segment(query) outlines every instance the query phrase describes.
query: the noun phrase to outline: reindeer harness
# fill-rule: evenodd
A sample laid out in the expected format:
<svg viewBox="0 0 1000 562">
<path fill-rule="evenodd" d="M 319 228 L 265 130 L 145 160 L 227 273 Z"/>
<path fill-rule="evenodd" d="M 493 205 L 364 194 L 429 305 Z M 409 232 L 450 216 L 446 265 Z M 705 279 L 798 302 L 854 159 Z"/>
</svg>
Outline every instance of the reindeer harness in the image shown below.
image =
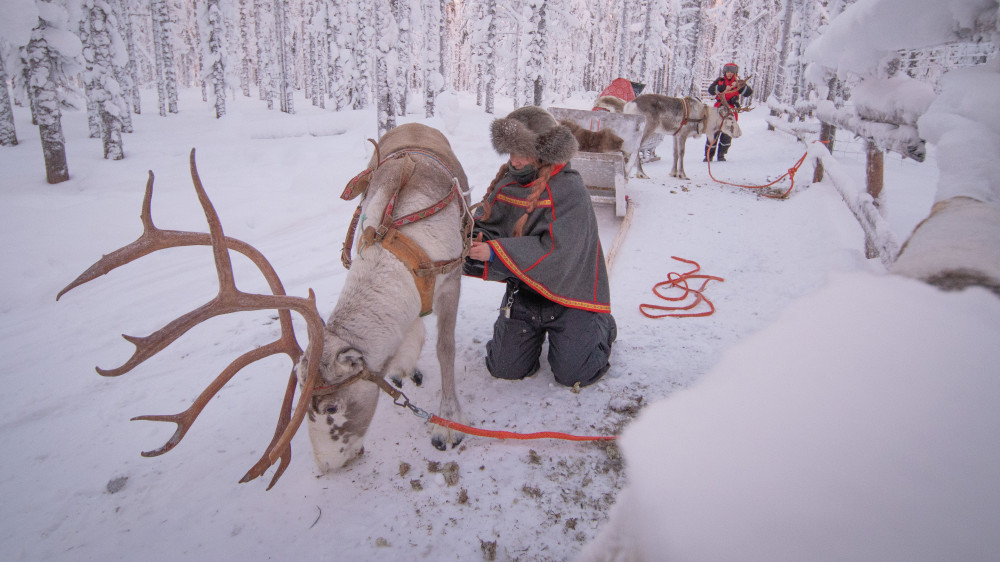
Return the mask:
<svg viewBox="0 0 1000 562">
<path fill-rule="evenodd" d="M 472 221 L 457 175 L 434 153 L 425 149 L 409 148 L 396 151 L 380 160 L 376 143 L 376 163 L 350 180 L 341 196 L 342 199 L 349 200 L 365 193 L 378 168 L 384 163 L 393 159 L 401 159 L 403 167 L 401 177 L 387 203 L 377 227 L 368 226 L 363 229 L 359 245 L 359 252 L 374 244 L 379 244 L 398 258 L 410 271 L 421 299 L 420 316 L 431 314 L 436 275 L 452 271 L 462 263 L 469 250 Z M 433 261 L 419 244 L 401 232 L 400 228 L 431 216 L 447 207 L 457 197 L 463 213 L 462 228 L 464 245 L 462 255 L 454 259 Z M 427 158 L 445 171 L 452 180 L 448 193 L 433 205 L 394 220 L 392 213 L 400 193 L 407 185 L 416 165 L 413 157 Z M 364 198 L 353 214 L 342 250 L 341 257 L 344 267 L 350 269 L 352 261 L 351 252 Z"/>
</svg>

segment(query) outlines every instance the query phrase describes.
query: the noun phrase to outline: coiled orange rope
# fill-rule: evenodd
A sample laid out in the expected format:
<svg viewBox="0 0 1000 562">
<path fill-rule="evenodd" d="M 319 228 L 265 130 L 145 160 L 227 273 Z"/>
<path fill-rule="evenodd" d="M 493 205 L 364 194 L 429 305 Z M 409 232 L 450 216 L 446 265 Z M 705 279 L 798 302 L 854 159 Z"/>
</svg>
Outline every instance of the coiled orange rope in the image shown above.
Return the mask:
<svg viewBox="0 0 1000 562">
<path fill-rule="evenodd" d="M 681 306 L 667 306 L 651 304 L 640 304 L 639 309 L 644 316 L 651 318 L 676 317 L 702 317 L 714 314 L 715 308 L 711 301 L 702 293 L 710 281 L 725 281 L 721 277 L 698 274 L 701 265 L 694 261 L 672 256 L 674 260 L 694 265 L 694 269 L 686 273 L 669 272 L 667 280 L 657 283 L 652 290 L 655 295 L 664 300 L 674 302 L 683 301 L 693 294 L 695 299 L 689 304 Z M 660 292 L 661 287 L 681 289 L 684 293 L 676 297 L 668 296 Z M 709 310 L 705 312 L 691 313 L 680 313 L 676 311 L 685 311 L 693 309 L 703 302 L 708 305 Z M 689 286 L 688 281 L 694 279 L 702 280 L 701 286 L 696 289 Z M 663 313 L 651 313 L 646 310 L 666 311 Z"/>
</svg>

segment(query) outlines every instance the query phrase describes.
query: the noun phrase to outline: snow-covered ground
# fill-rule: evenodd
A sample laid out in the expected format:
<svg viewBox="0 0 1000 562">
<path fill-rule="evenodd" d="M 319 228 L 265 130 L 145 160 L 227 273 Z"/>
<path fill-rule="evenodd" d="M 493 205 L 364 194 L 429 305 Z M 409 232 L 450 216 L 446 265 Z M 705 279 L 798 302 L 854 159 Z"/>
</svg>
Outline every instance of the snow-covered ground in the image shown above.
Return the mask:
<svg viewBox="0 0 1000 562">
<path fill-rule="evenodd" d="M 129 422 L 129 417 L 182 411 L 216 373 L 243 352 L 272 338 L 277 327 L 271 312 L 236 314 L 206 322 L 138 369 L 115 380 L 94 374 L 93 366 L 117 367 L 134 349 L 117 334 L 145 335 L 212 297 L 217 289 L 209 250 L 189 247 L 154 254 L 65 295 L 57 304 L 55 294 L 103 254 L 136 239 L 147 169 L 155 173 L 153 217 L 159 228 L 205 231 L 204 220 L 191 187 L 187 155 L 196 146 L 199 173 L 229 235 L 255 245 L 272 261 L 289 294 L 305 296 L 311 287 L 325 316 L 335 303 L 345 275 L 338 255 L 355 204 L 338 198 L 347 180 L 365 168 L 375 133 L 374 111 L 330 113 L 296 99 L 298 114 L 269 113 L 258 100 L 229 100 L 229 115 L 219 121 L 197 91 L 183 91 L 180 114 L 163 118 L 149 112 L 137 117 L 135 134 L 125 135 L 126 160 L 111 163 L 102 159 L 100 141 L 86 138 L 86 121 L 82 112 L 65 114 L 71 182 L 50 186 L 46 182 L 37 133 L 23 108 L 15 108 L 20 146 L 0 149 L 0 228 L 4 292 L 0 293 L 0 559 L 21 560 L 321 558 L 342 560 L 571 560 L 598 534 L 627 478 L 622 457 L 615 446 L 560 441 L 497 441 L 469 436 L 457 449 L 440 452 L 430 446 L 429 427 L 383 397 L 366 440 L 366 455 L 338 474 L 318 477 L 304 430 L 293 441 L 293 463 L 271 492 L 265 478 L 243 485 L 236 483 L 269 442 L 289 366 L 275 358 L 248 368 L 210 403 L 183 442 L 171 453 L 150 460 L 137 453 L 160 446 L 173 432 L 172 424 Z M 697 155 L 702 139 L 689 141 L 687 182 L 668 178 L 670 145 L 658 151 L 667 158 L 644 167 L 652 180 L 630 180 L 629 189 L 637 214 L 612 271 L 612 303 L 619 330 L 612 368 L 605 380 L 577 394 L 556 385 L 543 363 L 542 372 L 527 381 L 492 380 L 482 362 L 503 286 L 464 278 L 457 339 L 459 395 L 470 424 L 505 431 L 619 434 L 640 411 L 678 429 L 666 450 L 648 432 L 627 433 L 628 451 L 647 456 L 697 450 L 708 464 L 744 462 L 738 455 L 728 459 L 734 434 L 709 425 L 705 409 L 670 409 L 672 397 L 698 397 L 732 428 L 752 416 L 743 401 L 770 415 L 773 427 L 795 425 L 797 417 L 822 418 L 813 435 L 837 435 L 840 417 L 849 422 L 843 450 L 870 433 L 880 433 L 897 408 L 896 395 L 923 401 L 925 395 L 905 387 L 934 380 L 940 390 L 955 372 L 996 373 L 1000 302 L 979 288 L 949 295 L 885 272 L 879 261 L 864 259 L 863 233 L 837 193 L 829 184 L 807 185 L 812 170 L 802 170 L 787 201 L 759 197 L 754 191 L 713 183 Z M 766 183 L 785 172 L 806 149 L 789 136 L 765 130 L 763 110 L 744 114 L 728 163 L 712 165 L 716 177 L 734 182 Z M 502 160 L 490 148 L 487 116 L 464 94 L 456 106 L 429 120 L 407 116 L 444 130 L 468 174 L 477 201 Z M 884 211 L 900 241 L 930 212 L 938 174 L 933 149 L 923 165 L 887 156 Z M 705 290 L 718 311 L 710 317 L 650 320 L 638 310 L 640 304 L 657 302 L 650 288 L 671 273 L 690 269 L 671 255 L 700 262 L 702 273 L 725 278 Z M 798 506 L 785 502 L 782 474 L 772 469 L 818 462 L 813 454 L 781 445 L 741 483 L 725 482 L 725 490 L 759 495 L 761 511 L 732 517 L 765 518 L 769 505 L 784 513 Z M 712 470 L 663 462 L 662 473 L 637 475 L 644 481 L 692 481 L 691 496 L 713 489 Z M 426 375 L 424 386 L 405 390 L 411 400 L 427 410 L 438 404 L 435 347 L 429 341 L 419 365 Z M 865 395 L 884 415 L 858 416 L 824 400 L 826 372 L 836 383 L 830 401 Z M 684 532 L 702 540 L 723 541 L 728 522 L 688 518 Z M 266 291 L 250 263 L 236 259 L 237 285 L 248 291 Z M 663 516 L 654 509 L 644 524 L 675 533 L 684 513 Z M 899 454 L 917 460 L 926 454 L 945 467 L 954 451 L 907 448 Z M 739 381 L 705 376 L 718 364 L 732 372 L 732 361 L 746 361 Z M 609 208 L 597 208 L 607 246 L 619 223 Z M 956 457 L 967 461 L 975 443 L 995 450 L 989 432 L 977 432 Z M 825 511 L 831 492 L 809 495 L 805 513 Z M 965 393 L 948 408 L 923 403 L 930 413 L 961 411 Z M 1000 397 L 994 382 L 983 380 L 979 400 Z M 995 490 L 983 490 L 986 508 L 980 513 L 996 515 Z M 968 416 L 990 429 L 998 426 L 996 413 Z M 863 183 L 864 160 L 848 159 L 845 163 Z M 802 368 L 798 386 L 789 386 L 779 374 Z M 561 106 L 589 108 L 592 97 L 564 101 Z M 861 508 L 846 500 L 836 513 L 849 515 Z M 891 380 L 873 380 L 866 368 L 894 375 Z M 721 510 L 727 500 L 721 491 L 711 498 Z M 937 471 L 913 486 L 933 486 Z M 959 366 L 948 361 L 967 351 Z M 500 115 L 514 108 L 498 103 Z"/>
</svg>

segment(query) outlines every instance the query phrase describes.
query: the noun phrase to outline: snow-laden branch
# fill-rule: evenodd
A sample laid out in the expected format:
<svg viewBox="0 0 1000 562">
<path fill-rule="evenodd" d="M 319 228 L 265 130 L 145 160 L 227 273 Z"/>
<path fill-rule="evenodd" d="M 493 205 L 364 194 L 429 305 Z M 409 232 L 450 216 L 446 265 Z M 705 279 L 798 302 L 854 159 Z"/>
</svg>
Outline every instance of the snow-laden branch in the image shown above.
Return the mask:
<svg viewBox="0 0 1000 562">
<path fill-rule="evenodd" d="M 895 152 L 903 156 L 912 158 L 919 162 L 924 161 L 926 154 L 925 141 L 919 135 L 915 125 L 890 123 L 863 118 L 854 107 L 836 108 L 832 102 L 822 101 L 817 104 L 816 115 L 822 121 L 851 132 L 858 136 L 871 140 L 882 150 Z"/>
<path fill-rule="evenodd" d="M 815 159 L 822 162 L 826 174 L 860 224 L 865 234 L 867 248 L 875 253 L 887 268 L 895 261 L 900 251 L 900 245 L 892 231 L 888 222 L 879 212 L 870 194 L 860 185 L 852 179 L 850 175 L 822 144 L 811 143 L 808 150 L 810 159 Z"/>
</svg>

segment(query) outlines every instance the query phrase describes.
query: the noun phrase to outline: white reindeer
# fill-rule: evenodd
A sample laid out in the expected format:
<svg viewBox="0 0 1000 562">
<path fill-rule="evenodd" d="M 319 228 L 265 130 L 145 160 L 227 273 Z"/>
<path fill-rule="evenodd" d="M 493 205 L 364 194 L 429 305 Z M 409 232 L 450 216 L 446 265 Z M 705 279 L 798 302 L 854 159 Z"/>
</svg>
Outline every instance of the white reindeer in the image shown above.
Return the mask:
<svg viewBox="0 0 1000 562">
<path fill-rule="evenodd" d="M 221 223 L 200 182 L 191 150 L 191 176 L 209 224 L 209 234 L 158 229 L 151 221 L 153 175 L 150 171 L 141 218 L 145 230 L 138 240 L 105 256 L 60 292 L 58 298 L 73 288 L 159 249 L 192 245 L 212 245 L 219 282 L 218 296 L 146 337 L 125 337 L 137 347 L 131 359 L 117 369 L 97 371 L 104 376 L 120 376 L 157 353 L 197 324 L 215 316 L 236 311 L 278 309 L 281 334 L 278 339 L 238 357 L 200 395 L 187 411 L 172 415 L 140 416 L 134 419 L 174 422 L 178 428 L 164 446 L 142 454 L 151 457 L 167 452 L 178 444 L 209 400 L 244 367 L 263 358 L 284 352 L 294 362 L 274 437 L 258 462 L 244 475 L 242 483 L 258 477 L 280 460 L 268 488 L 274 485 L 290 463 L 290 440 L 306 416 L 318 468 L 325 472 L 344 465 L 363 451 L 362 441 L 376 408 L 379 387 L 389 393 L 399 405 L 410 405 L 403 395 L 382 378 L 388 374 L 399 385 L 404 375 L 416 378 L 415 365 L 425 338 L 421 317 L 433 309 L 438 319 L 437 353 L 441 370 L 442 394 L 439 415 L 462 422 L 462 414 L 454 388 L 455 326 L 460 287 L 460 268 L 470 227 L 466 176 L 441 132 L 417 123 L 396 127 L 381 138 L 370 166 L 347 187 L 353 195 L 365 193 L 344 250 L 345 264 L 350 262 L 350 244 L 358 217 L 363 217 L 357 252 L 338 302 L 325 325 L 316 308 L 312 290 L 308 298 L 287 296 L 273 268 L 256 248 L 223 234 Z M 244 254 L 257 266 L 268 281 L 272 294 L 246 294 L 235 287 L 229 250 Z M 304 355 L 292 330 L 290 311 L 298 312 L 306 321 L 310 341 Z M 440 449 L 459 444 L 463 435 L 435 425 L 431 442 Z M 300 388 L 300 398 L 292 411 L 295 388 Z"/>
</svg>

